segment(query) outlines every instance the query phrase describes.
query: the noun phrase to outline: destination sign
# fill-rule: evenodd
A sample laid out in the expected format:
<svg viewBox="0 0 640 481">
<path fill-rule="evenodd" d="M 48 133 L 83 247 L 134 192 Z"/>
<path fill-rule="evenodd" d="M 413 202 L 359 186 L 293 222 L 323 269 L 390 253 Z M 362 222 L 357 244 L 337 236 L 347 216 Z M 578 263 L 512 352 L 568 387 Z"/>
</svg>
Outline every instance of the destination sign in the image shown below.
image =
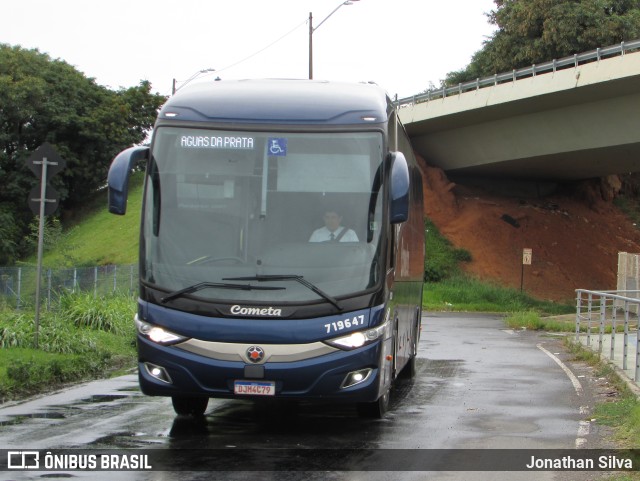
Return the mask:
<svg viewBox="0 0 640 481">
<path fill-rule="evenodd" d="M 255 140 L 253 137 L 236 136 L 217 136 L 183 135 L 180 139 L 180 146 L 184 148 L 220 149 L 243 150 L 250 150 L 254 148 Z"/>
</svg>

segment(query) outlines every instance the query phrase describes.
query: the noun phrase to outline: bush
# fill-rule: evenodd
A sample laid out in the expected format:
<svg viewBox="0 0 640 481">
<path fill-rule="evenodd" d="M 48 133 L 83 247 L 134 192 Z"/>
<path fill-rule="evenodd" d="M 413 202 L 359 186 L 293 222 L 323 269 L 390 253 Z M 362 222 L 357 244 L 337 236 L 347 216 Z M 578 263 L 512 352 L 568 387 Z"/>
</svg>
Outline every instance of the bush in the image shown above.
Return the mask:
<svg viewBox="0 0 640 481">
<path fill-rule="evenodd" d="M 45 313 L 41 316 L 38 334 L 38 348 L 46 352 L 61 353 L 85 353 L 96 351 L 98 343 L 97 331 L 105 332 L 131 339 L 135 339 L 135 329 L 132 317 L 136 302 L 129 296 L 94 297 L 90 294 L 69 294 L 62 297 L 58 311 Z M 0 348 L 35 347 L 35 329 L 34 314 L 14 311 L 4 312 L 0 318 Z"/>
<path fill-rule="evenodd" d="M 448 239 L 442 236 L 431 220 L 425 218 L 425 249 L 426 253 L 425 260 L 425 273 L 424 280 L 430 282 L 439 282 L 460 273 L 459 262 L 467 262 L 471 261 L 471 254 L 465 249 L 454 248 Z"/>
<path fill-rule="evenodd" d="M 84 353 L 96 350 L 96 342 L 86 332 L 79 332 L 65 319 L 56 314 L 47 313 L 48 315 L 41 317 L 38 332 L 38 348 L 46 352 L 65 353 Z M 18 347 L 35 348 L 35 325 L 34 316 L 21 313 L 16 313 L 5 317 L 0 322 L 0 348 L 13 348 Z"/>
<path fill-rule="evenodd" d="M 509 315 L 505 320 L 506 325 L 511 328 L 525 328 L 529 330 L 539 330 L 545 328 L 545 323 L 541 319 L 539 313 L 531 310 L 520 312 L 515 312 Z"/>
<path fill-rule="evenodd" d="M 132 297 L 120 295 L 104 296 L 95 296 L 90 293 L 70 293 L 61 297 L 60 304 L 60 315 L 72 322 L 78 327 L 84 327 L 120 335 L 129 334 L 133 332 L 132 316 L 135 311 L 135 301 Z"/>
</svg>

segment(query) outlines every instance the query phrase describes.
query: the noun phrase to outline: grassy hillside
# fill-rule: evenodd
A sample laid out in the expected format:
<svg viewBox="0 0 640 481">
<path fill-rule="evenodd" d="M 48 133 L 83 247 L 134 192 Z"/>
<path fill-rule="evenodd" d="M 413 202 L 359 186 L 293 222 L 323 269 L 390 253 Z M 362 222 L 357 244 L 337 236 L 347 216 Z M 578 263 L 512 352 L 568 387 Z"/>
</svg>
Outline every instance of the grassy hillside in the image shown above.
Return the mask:
<svg viewBox="0 0 640 481">
<path fill-rule="evenodd" d="M 141 203 L 142 199 L 142 174 L 136 174 L 131 179 L 127 210 L 126 215 L 122 216 L 115 215 L 108 213 L 106 192 L 102 192 L 89 202 L 83 211 L 76 216 L 79 222 L 65 222 L 63 234 L 59 242 L 51 250 L 44 252 L 43 265 L 47 267 L 63 267 L 96 266 L 112 264 L 132 264 L 137 262 L 138 254 Z M 35 264 L 37 259 L 35 255 L 26 260 L 25 264 Z"/>
</svg>

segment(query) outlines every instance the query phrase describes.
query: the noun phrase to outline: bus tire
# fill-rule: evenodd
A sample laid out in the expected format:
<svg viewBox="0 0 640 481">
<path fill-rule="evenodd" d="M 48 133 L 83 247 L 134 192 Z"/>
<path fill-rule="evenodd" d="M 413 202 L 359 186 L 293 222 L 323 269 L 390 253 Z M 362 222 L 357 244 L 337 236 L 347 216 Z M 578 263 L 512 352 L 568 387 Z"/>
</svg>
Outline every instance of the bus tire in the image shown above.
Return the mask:
<svg viewBox="0 0 640 481">
<path fill-rule="evenodd" d="M 376 401 L 367 403 L 358 403 L 357 408 L 359 417 L 374 419 L 379 419 L 383 418 L 386 412 L 388 411 L 390 402 L 390 389 L 387 389 L 383 395 Z"/>
<path fill-rule="evenodd" d="M 416 361 L 417 357 L 418 345 L 420 333 L 420 317 L 418 314 L 418 321 L 415 326 L 415 330 L 413 338 L 412 351 L 411 357 L 400 373 L 398 378 L 405 379 L 412 379 L 416 376 L 417 370 Z"/>
<path fill-rule="evenodd" d="M 406 380 L 415 378 L 417 368 L 416 365 L 416 359 L 418 355 L 414 354 L 404 367 L 400 373 L 399 376 L 400 379 L 404 379 Z"/>
<path fill-rule="evenodd" d="M 172 402 L 174 410 L 178 415 L 198 417 L 203 416 L 208 404 L 209 399 L 205 397 L 194 397 L 172 396 Z"/>
</svg>

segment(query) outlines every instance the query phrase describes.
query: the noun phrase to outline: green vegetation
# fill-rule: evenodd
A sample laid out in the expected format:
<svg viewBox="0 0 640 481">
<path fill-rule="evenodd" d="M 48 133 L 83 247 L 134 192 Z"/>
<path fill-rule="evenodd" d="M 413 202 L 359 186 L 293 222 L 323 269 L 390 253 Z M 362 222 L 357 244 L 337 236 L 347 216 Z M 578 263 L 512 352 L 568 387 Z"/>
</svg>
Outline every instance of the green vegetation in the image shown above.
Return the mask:
<svg viewBox="0 0 640 481">
<path fill-rule="evenodd" d="M 55 388 L 66 383 L 103 377 L 135 366 L 135 330 L 132 318 L 136 307 L 134 298 L 124 294 L 94 297 L 93 293 L 63 294 L 53 311 L 41 313 L 38 346 L 36 350 L 34 314 L 32 310 L 15 311 L 12 306 L 0 305 L 0 402 Z M 135 264 L 138 254 L 138 237 L 142 191 L 142 174 L 132 176 L 127 215 L 121 217 L 108 214 L 106 192 L 101 192 L 94 196 L 77 216 L 77 222 L 72 222 L 70 228 L 61 230 L 58 224 L 51 224 L 50 233 L 56 240 L 44 254 L 44 266 L 91 266 L 114 263 Z M 23 264 L 34 264 L 37 260 L 33 257 L 26 260 Z"/>
<path fill-rule="evenodd" d="M 431 282 L 437 282 L 450 277 L 459 271 L 459 263 L 471 261 L 471 256 L 469 252 L 463 249 L 455 248 L 448 239 L 441 235 L 437 228 L 430 219 L 425 218 L 425 249 L 427 253 L 427 257 L 425 260 L 425 280 Z"/>
<path fill-rule="evenodd" d="M 41 314 L 37 350 L 35 346 L 35 332 L 34 313 L 17 311 L 8 308 L 0 309 L 0 402 L 56 387 L 66 383 L 103 377 L 118 369 L 134 367 L 135 358 L 135 330 L 132 318 L 135 308 L 135 299 L 121 295 L 94 298 L 88 294 L 68 294 L 62 297 L 58 310 Z"/>
<path fill-rule="evenodd" d="M 17 311 L 0 301 L 0 402 L 51 389 L 66 383 L 103 377 L 121 369 L 132 368 L 135 364 L 135 329 L 132 318 L 136 308 L 134 297 L 122 294 L 94 297 L 93 293 L 68 293 L 62 295 L 54 310 L 41 313 L 38 345 L 35 349 L 35 316 L 32 310 Z M 138 244 L 143 175 L 139 173 L 132 176 L 127 215 L 120 217 L 108 213 L 106 191 L 98 192 L 76 215 L 76 221 L 66 223 L 71 226 L 61 230 L 58 223 L 51 223 L 49 233 L 55 240 L 44 254 L 44 266 L 59 267 L 135 263 L 138 256 Z M 35 256 L 25 260 L 22 264 L 36 264 Z"/>
<path fill-rule="evenodd" d="M 53 311 L 41 313 L 38 346 L 35 350 L 35 332 L 34 314 L 32 310 L 15 311 L 12 306 L 3 306 L 0 301 L 0 402 L 55 388 L 65 383 L 104 377 L 120 369 L 131 368 L 135 365 L 135 330 L 132 318 L 135 311 L 135 299 L 123 294 L 94 297 L 93 293 L 63 294 Z M 130 264 L 136 261 L 138 253 L 138 237 L 142 191 L 142 174 L 137 174 L 132 177 L 127 216 L 120 217 L 107 213 L 106 191 L 96 194 L 77 216 L 77 222 L 70 222 L 71 228 L 61 230 L 56 223 L 51 224 L 50 233 L 55 240 L 44 254 L 43 265 L 52 267 L 79 266 L 91 266 L 114 263 Z M 35 257 L 30 257 L 22 264 L 35 264 Z"/>
<path fill-rule="evenodd" d="M 133 264 L 137 262 L 138 256 L 139 235 L 143 177 L 142 173 L 136 173 L 131 177 L 127 211 L 125 216 L 117 216 L 109 213 L 107 209 L 107 200 L 106 191 L 102 191 L 93 198 L 91 203 L 85 207 L 82 213 L 77 215 L 78 221 L 70 223 L 70 227 L 64 229 L 62 233 L 57 236 L 57 242 L 49 249 L 44 252 L 43 265 L 47 267 L 69 267 L 96 266 L 114 264 Z M 35 265 L 37 260 L 34 254 L 25 260 L 24 264 Z"/>
<path fill-rule="evenodd" d="M 29 235 L 29 224 L 33 217 L 26 202 L 30 189 L 38 183 L 32 172 L 23 163 L 35 149 L 45 142 L 50 142 L 66 163 L 66 168 L 49 181 L 60 195 L 62 208 L 65 214 L 84 205 L 104 184 L 108 168 L 115 155 L 123 149 L 143 142 L 155 121 L 158 109 L 167 100 L 164 96 L 152 93 L 149 81 L 141 81 L 139 85 L 114 91 L 100 85 L 62 60 L 53 59 L 37 50 L 29 50 L 0 43 L 0 110 L 2 117 L 0 124 L 0 171 L 2 175 L 2 188 L 0 192 L 0 265 L 11 265 L 30 253 L 30 245 L 23 240 Z"/>
<path fill-rule="evenodd" d="M 546 301 L 539 301 L 515 289 L 502 287 L 496 284 L 481 281 L 460 273 L 439 282 L 429 282 L 425 284 L 423 304 L 426 309 L 431 310 L 444 311 L 505 312 L 511 312 L 526 311 L 531 309 L 549 315 L 565 314 L 575 312 L 575 307 Z"/>
<path fill-rule="evenodd" d="M 594 415 L 600 423 L 616 428 L 616 439 L 624 448 L 637 448 L 640 437 L 640 403 L 636 396 L 627 391 L 623 391 L 623 394 L 620 400 L 616 402 L 602 403 L 597 405 Z"/>
<path fill-rule="evenodd" d="M 446 84 L 451 85 L 520 68 L 542 63 L 579 53 L 640 38 L 640 6 L 636 0 L 603 1 L 599 0 L 529 0 L 525 2 L 517 0 L 495 0 L 496 8 L 488 14 L 489 22 L 496 27 L 495 32 L 473 56 L 471 62 L 464 69 L 447 74 Z"/>
</svg>

